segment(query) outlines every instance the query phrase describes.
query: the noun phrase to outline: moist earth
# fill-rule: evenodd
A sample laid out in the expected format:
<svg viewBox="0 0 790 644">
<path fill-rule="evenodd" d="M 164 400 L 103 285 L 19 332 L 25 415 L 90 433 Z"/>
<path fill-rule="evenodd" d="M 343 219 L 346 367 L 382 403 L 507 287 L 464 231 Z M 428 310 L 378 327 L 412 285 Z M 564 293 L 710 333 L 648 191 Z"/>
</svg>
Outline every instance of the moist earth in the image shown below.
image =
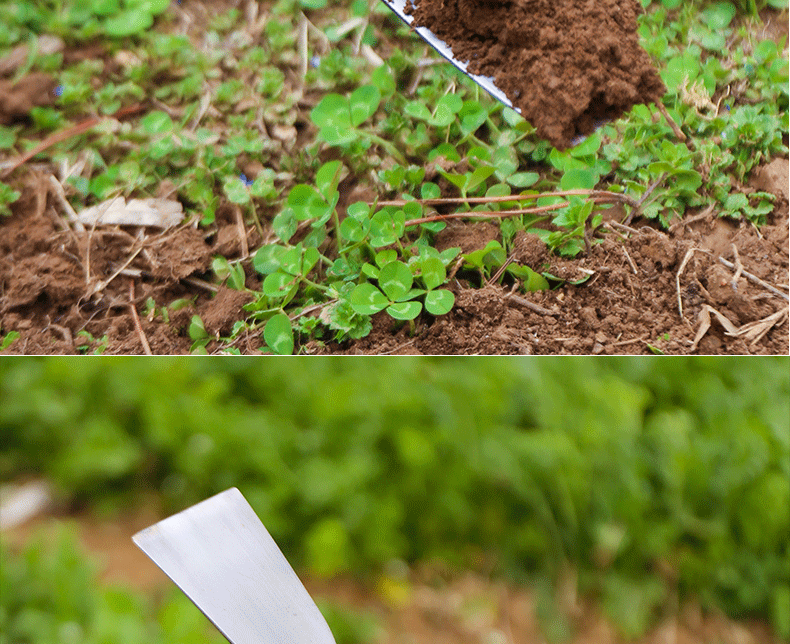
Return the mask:
<svg viewBox="0 0 790 644">
<path fill-rule="evenodd" d="M 571 146 L 579 136 L 589 134 L 603 121 L 614 120 L 637 104 L 657 102 L 666 90 L 648 55 L 639 45 L 636 18 L 643 10 L 636 0 L 412 0 L 414 24 L 426 27 L 447 43 L 457 60 L 468 63 L 468 72 L 494 78 L 495 83 L 536 129 L 539 135 L 561 149 Z"/>
</svg>

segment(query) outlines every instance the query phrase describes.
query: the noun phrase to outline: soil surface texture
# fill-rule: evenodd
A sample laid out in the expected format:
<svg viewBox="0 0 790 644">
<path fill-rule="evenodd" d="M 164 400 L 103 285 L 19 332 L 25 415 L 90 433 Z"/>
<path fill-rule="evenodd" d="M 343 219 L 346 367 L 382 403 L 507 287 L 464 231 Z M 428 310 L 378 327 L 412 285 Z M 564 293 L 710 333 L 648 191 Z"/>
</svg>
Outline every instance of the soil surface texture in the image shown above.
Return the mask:
<svg viewBox="0 0 790 644">
<path fill-rule="evenodd" d="M 535 293 L 512 292 L 509 284 L 480 284 L 479 275 L 460 271 L 449 285 L 456 295 L 456 306 L 446 315 L 435 318 L 424 314 L 418 317 L 414 335 L 383 313 L 374 316 L 372 333 L 360 340 L 343 343 L 313 341 L 296 349 L 307 354 L 646 354 L 788 354 L 788 160 L 779 158 L 755 170 L 749 186 L 777 195 L 776 208 L 759 232 L 752 225 L 719 218 L 710 210 L 688 215 L 665 233 L 638 220 L 629 228 L 617 227 L 623 212 L 609 212 L 608 233 L 590 252 L 571 260 L 552 255 L 536 236 L 520 233 L 513 248 L 513 261 L 568 281 L 553 290 Z M 21 336 L 6 348 L 4 354 L 144 353 L 146 343 L 153 354 L 184 354 L 190 351 L 189 325 L 193 315 L 199 315 L 211 337 L 227 336 L 236 320 L 245 319 L 249 294 L 209 284 L 211 257 L 220 251 L 231 257 L 238 255 L 235 223 L 229 209 L 220 208 L 214 228 L 203 232 L 189 225 L 162 232 L 149 229 L 143 232 L 106 225 L 80 233 L 69 228 L 45 175 L 33 169 L 16 186 L 24 196 L 11 206 L 13 216 L 0 218 L 0 326 L 3 334 L 16 330 Z M 492 239 L 501 240 L 499 227 L 487 222 L 454 222 L 437 237 L 437 248 L 461 247 L 465 253 L 484 247 Z M 264 349 L 260 331 L 242 335 L 232 344 L 243 353 L 256 353 Z M 260 291 L 260 276 L 247 266 L 247 287 Z M 224 345 L 211 340 L 208 352 L 221 351 Z"/>
<path fill-rule="evenodd" d="M 639 45 L 636 17 L 642 10 L 637 0 L 413 0 L 414 24 L 427 27 L 450 46 L 457 60 L 468 63 L 468 72 L 494 78 L 495 83 L 543 137 L 559 148 L 570 147 L 578 136 L 589 134 L 603 121 L 616 119 L 635 105 L 656 102 L 667 91 L 648 55 Z"/>
</svg>

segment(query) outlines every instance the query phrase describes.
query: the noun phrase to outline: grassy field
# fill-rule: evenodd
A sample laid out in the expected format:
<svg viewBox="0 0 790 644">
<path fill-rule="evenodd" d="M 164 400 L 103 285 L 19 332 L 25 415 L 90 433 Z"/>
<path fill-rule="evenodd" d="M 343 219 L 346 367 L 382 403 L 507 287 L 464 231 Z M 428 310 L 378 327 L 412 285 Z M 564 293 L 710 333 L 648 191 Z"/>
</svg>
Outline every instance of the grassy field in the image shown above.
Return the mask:
<svg viewBox="0 0 790 644">
<path fill-rule="evenodd" d="M 694 641 L 717 641 L 688 622 L 689 606 L 715 620 L 724 616 L 785 640 L 790 634 L 790 559 L 787 508 L 790 491 L 787 361 L 730 359 L 540 361 L 410 359 L 382 362 L 302 359 L 260 366 L 253 362 L 93 361 L 75 370 L 72 360 L 3 361 L 0 373 L 0 476 L 4 482 L 47 481 L 54 489 L 56 515 L 76 518 L 112 544 L 126 533 L 123 546 L 113 546 L 110 565 L 132 573 L 143 564 L 127 564 L 130 532 L 233 485 L 241 489 L 291 562 L 328 595 L 367 610 L 376 601 L 383 622 L 407 606 L 421 614 L 452 605 L 452 593 L 483 597 L 519 617 L 512 599 L 528 587 L 542 636 L 562 641 L 587 636 L 592 615 L 605 615 L 618 639 L 644 638 L 666 623 L 690 624 Z M 132 633 L 152 610 L 138 592 L 123 600 L 96 589 L 88 568 L 65 537 L 53 552 L 51 536 L 22 555 L 4 549 L 2 630 L 9 643 L 39 642 L 73 620 L 83 629 L 112 628 L 113 613 L 124 613 Z M 375 641 L 374 631 L 362 616 L 339 613 L 338 622 L 349 621 L 357 641 Z M 447 613 L 473 620 L 466 599 Z M 183 627 L 188 635 L 203 624 L 197 612 Z M 449 618 L 432 626 L 440 632 L 454 622 Z M 524 639 L 539 633 L 522 622 Z M 418 604 L 433 592 L 439 604 Z M 514 596 L 495 590 L 507 581 Z M 96 530 L 97 519 L 117 527 Z M 482 630 L 465 641 L 484 641 Z"/>
</svg>

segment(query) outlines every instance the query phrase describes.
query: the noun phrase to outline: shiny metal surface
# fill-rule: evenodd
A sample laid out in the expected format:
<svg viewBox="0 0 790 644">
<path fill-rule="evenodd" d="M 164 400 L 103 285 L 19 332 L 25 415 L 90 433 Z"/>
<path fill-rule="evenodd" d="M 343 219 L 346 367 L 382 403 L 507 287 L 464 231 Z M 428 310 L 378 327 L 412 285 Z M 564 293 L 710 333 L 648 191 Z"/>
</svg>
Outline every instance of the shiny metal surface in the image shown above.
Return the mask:
<svg viewBox="0 0 790 644">
<path fill-rule="evenodd" d="M 444 41 L 440 39 L 426 27 L 417 27 L 413 30 L 439 53 L 461 71 L 468 76 L 495 98 L 507 106 L 520 112 L 519 108 L 513 108 L 512 103 L 503 92 L 494 85 L 493 78 L 467 73 L 467 64 L 459 61 L 454 58 L 451 50 Z M 381 0 L 410 27 L 413 20 L 412 16 L 408 15 L 404 12 L 407 0 Z"/>
<path fill-rule="evenodd" d="M 237 488 L 231 488 L 149 527 L 134 535 L 133 540 L 183 591 L 232 644 L 335 644 L 334 638 L 319 610 L 276 544 L 251 507 Z"/>
</svg>

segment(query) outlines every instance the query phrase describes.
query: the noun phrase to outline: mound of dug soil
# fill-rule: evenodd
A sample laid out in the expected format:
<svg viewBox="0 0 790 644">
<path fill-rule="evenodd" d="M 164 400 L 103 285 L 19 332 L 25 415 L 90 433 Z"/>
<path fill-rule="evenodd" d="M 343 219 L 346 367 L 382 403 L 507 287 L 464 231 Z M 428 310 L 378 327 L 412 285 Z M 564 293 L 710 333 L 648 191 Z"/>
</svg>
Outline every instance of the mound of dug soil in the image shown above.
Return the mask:
<svg viewBox="0 0 790 644">
<path fill-rule="evenodd" d="M 616 119 L 637 104 L 657 102 L 666 90 L 648 55 L 639 45 L 636 18 L 642 7 L 634 0 L 412 0 L 414 24 L 427 27 L 450 46 L 456 59 L 468 63 L 468 72 L 494 78 L 495 83 L 543 137 L 559 148 L 568 148 L 576 136 L 590 134 L 601 121 Z"/>
</svg>

